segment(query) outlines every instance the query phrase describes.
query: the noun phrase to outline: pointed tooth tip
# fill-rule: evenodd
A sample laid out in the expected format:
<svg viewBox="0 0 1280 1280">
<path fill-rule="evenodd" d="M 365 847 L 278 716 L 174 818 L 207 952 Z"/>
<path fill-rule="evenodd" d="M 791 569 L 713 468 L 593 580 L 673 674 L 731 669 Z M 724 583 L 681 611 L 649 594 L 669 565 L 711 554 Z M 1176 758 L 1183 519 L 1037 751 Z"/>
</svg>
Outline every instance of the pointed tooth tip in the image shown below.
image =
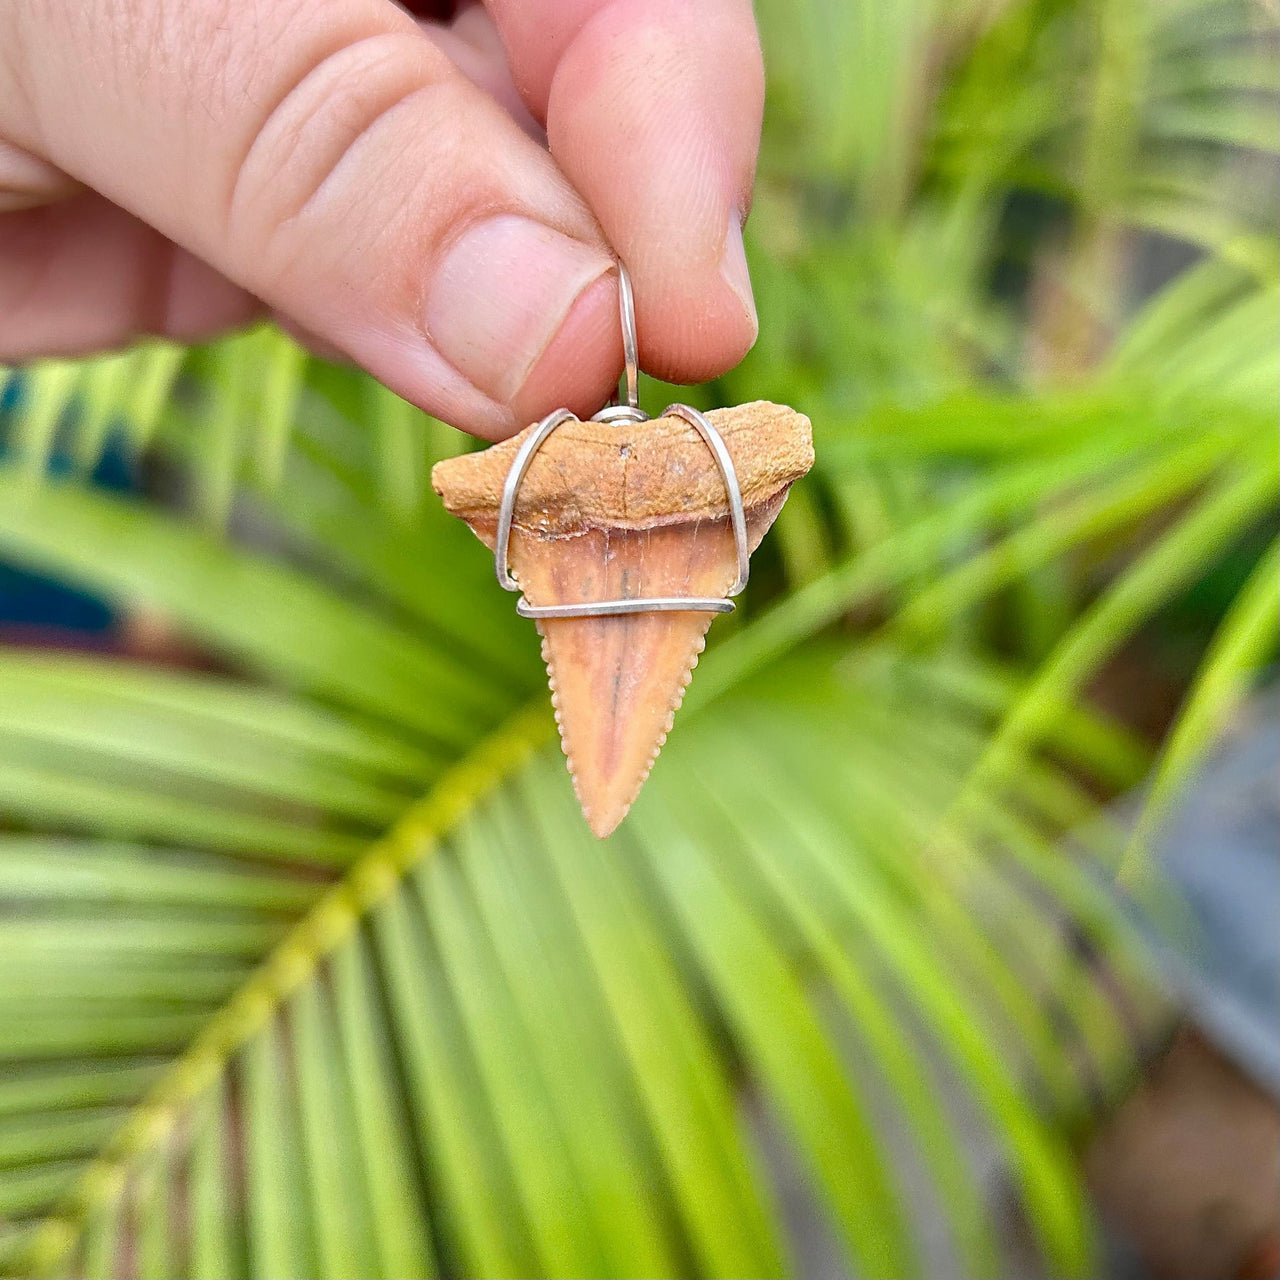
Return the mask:
<svg viewBox="0 0 1280 1280">
<path fill-rule="evenodd" d="M 598 838 L 603 839 L 612 834 L 627 816 L 648 779 L 672 728 L 675 714 L 679 706 L 678 700 L 668 714 L 666 728 L 660 735 L 630 794 L 624 803 L 598 812 L 584 800 L 580 786 L 579 775 L 562 734 L 562 745 L 568 770 L 580 808 L 591 830 Z"/>
<path fill-rule="evenodd" d="M 619 812 L 609 812 L 597 815 L 584 810 L 588 826 L 594 836 L 601 840 L 608 837 L 616 830 L 628 813 L 630 806 L 628 805 Z"/>
</svg>

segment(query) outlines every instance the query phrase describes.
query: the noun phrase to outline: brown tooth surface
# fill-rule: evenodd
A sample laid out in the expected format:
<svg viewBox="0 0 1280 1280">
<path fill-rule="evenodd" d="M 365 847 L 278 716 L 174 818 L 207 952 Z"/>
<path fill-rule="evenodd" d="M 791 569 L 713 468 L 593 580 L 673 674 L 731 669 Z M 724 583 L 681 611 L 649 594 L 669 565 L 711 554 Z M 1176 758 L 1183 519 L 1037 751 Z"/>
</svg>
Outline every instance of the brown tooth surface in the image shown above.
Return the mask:
<svg viewBox="0 0 1280 1280">
<path fill-rule="evenodd" d="M 568 422 L 549 438 L 533 461 L 518 497 L 510 551 L 511 570 L 531 604 L 542 605 L 668 595 L 724 596 L 736 577 L 736 558 L 723 483 L 710 451 L 686 422 L 667 417 L 635 425 Z M 596 836 L 609 834 L 624 817 L 660 752 L 702 649 L 713 613 L 672 611 L 537 621 L 562 743 L 583 813 Z M 709 413 L 733 458 L 746 508 L 750 547 L 755 548 L 779 512 L 790 484 L 812 465 L 809 420 L 787 408 L 758 403 Z M 431 480 L 449 510 L 462 517 L 492 547 L 502 486 L 522 435 L 488 450 L 437 464 Z"/>
<path fill-rule="evenodd" d="M 585 817 L 596 836 L 607 836 L 626 815 L 667 736 L 704 643 L 712 612 L 665 612 L 538 620 L 562 744 Z M 638 530 L 594 530 L 574 538 L 548 541 L 517 530 L 512 543 L 512 571 L 532 603 L 579 603 L 605 599 L 668 595 L 723 596 L 736 578 L 736 553 L 726 517 Z M 785 495 L 748 514 L 753 547 L 775 517 Z"/>
</svg>

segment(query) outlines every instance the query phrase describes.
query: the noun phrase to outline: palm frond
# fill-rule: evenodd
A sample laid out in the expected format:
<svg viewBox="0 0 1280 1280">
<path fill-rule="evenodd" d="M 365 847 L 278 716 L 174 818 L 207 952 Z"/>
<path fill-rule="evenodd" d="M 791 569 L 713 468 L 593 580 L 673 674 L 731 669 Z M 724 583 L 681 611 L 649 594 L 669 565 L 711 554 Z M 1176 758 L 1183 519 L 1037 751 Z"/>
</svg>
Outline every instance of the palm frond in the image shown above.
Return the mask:
<svg viewBox="0 0 1280 1280">
<path fill-rule="evenodd" d="M 310 689 L 364 714 L 381 717 L 428 741 L 455 746 L 474 739 L 478 725 L 492 724 L 506 701 L 488 681 L 457 658 L 391 620 L 378 618 L 309 576 L 278 563 L 240 551 L 196 528 L 144 505 L 57 484 L 28 487 L 23 478 L 0 474 L 0 544 L 21 560 L 97 590 L 126 604 L 148 604 L 180 620 L 194 635 L 233 654 L 247 666 L 293 686 Z"/>
<path fill-rule="evenodd" d="M 1162 752 L 1146 804 L 1118 873 L 1122 881 L 1132 884 L 1140 874 L 1153 837 L 1181 789 L 1217 741 L 1233 711 L 1256 684 L 1262 667 L 1275 655 L 1280 627 L 1280 546 L 1274 544 L 1259 561 L 1219 627 Z"/>
<path fill-rule="evenodd" d="M 1084 681 L 1182 586 L 1188 584 L 1235 538 L 1275 504 L 1276 482 L 1266 465 L 1240 468 L 1241 474 L 1229 475 L 1129 569 L 1102 596 L 1070 630 L 1044 664 L 987 750 L 974 777 L 981 780 L 1014 767 L 1019 755 L 1075 699 Z"/>
<path fill-rule="evenodd" d="M 342 1274 L 350 1260 L 378 1275 L 372 1178 L 425 1261 L 431 1240 L 452 1266 L 486 1275 L 502 1269 L 681 1273 L 690 1258 L 709 1273 L 776 1272 L 782 1264 L 756 1109 L 786 1134 L 852 1257 L 885 1273 L 911 1273 L 918 1244 L 904 1219 L 904 1188 L 883 1156 L 883 1125 L 905 1125 L 937 1178 L 962 1256 L 988 1269 L 996 1255 L 988 1220 L 956 1143 L 934 1141 L 957 1123 L 940 1099 L 931 1043 L 948 1054 L 1007 1155 L 1055 1266 L 1080 1271 L 1083 1211 L 1070 1159 L 1024 1090 L 1026 1070 L 1062 1105 L 1087 1106 L 1089 1083 L 1063 1070 L 1045 1000 L 1079 963 L 1042 916 L 1035 947 L 1021 922 L 1043 909 L 966 838 L 934 850 L 918 838 L 982 740 L 981 713 L 939 700 L 904 739 L 901 704 L 917 695 L 894 678 L 850 681 L 834 672 L 808 694 L 814 712 L 765 688 L 698 720 L 627 837 L 599 846 L 581 832 L 562 773 L 539 747 L 550 731 L 543 709 L 518 717 L 443 781 L 284 934 L 289 913 L 307 896 L 290 873 L 205 857 L 187 874 L 175 855 L 135 852 L 132 871 L 95 881 L 73 845 L 28 840 L 11 860 L 10 894 L 25 887 L 30 923 L 5 943 L 18 968 L 37 946 L 79 959 L 28 999 L 45 1009 L 72 996 L 80 967 L 115 978 L 110 1034 L 81 1013 L 63 1050 L 20 1017 L 9 1021 L 5 1056 L 48 1061 L 94 1049 L 138 1087 L 151 1079 L 146 1063 L 204 1026 L 131 1115 L 110 1111 L 114 1134 L 72 1185 L 58 1180 L 111 1127 L 53 1123 L 40 1142 L 17 1123 L 0 1160 L 29 1170 L 14 1203 L 34 1207 L 34 1165 L 58 1193 L 24 1266 L 53 1264 L 66 1247 L 132 1251 L 149 1228 L 166 1238 L 173 1274 L 205 1274 L 203 1258 L 242 1274 Z M 363 1113 L 414 1140 L 389 1156 L 410 1181 L 389 1190 L 374 1158 L 332 1146 L 357 1141 L 356 1098 Z M 884 803 L 888 752 L 919 757 L 911 804 Z M 889 1116 L 881 1094 L 850 1092 L 849 1052 L 893 1086 Z M 197 960 L 220 959 L 203 1002 L 174 978 Z M 985 903 L 986 927 L 1026 934 L 1021 944 L 975 929 L 959 900 Z M 1081 1052 L 1111 1079 L 1103 1038 L 1081 1025 Z M 79 1098 L 76 1074 L 32 1096 L 46 1116 L 57 1097 Z M 175 1200 L 145 1194 L 157 1161 L 171 1165 Z M 1038 863 L 1050 828 L 1034 821 L 1022 831 Z M 1111 911 L 1097 941 L 1107 955 L 1124 930 Z M 836 799 L 827 779 L 835 759 L 852 792 Z M 900 1001 L 918 1009 L 920 1028 L 904 1039 Z M 273 940 L 269 958 L 247 977 L 243 958 Z M 813 686 L 813 664 L 777 680 Z M 243 1146 L 243 1184 L 228 1153 Z M 217 1217 L 207 1233 L 180 1227 Z M 341 1234 L 328 1212 L 342 1202 Z"/>
</svg>

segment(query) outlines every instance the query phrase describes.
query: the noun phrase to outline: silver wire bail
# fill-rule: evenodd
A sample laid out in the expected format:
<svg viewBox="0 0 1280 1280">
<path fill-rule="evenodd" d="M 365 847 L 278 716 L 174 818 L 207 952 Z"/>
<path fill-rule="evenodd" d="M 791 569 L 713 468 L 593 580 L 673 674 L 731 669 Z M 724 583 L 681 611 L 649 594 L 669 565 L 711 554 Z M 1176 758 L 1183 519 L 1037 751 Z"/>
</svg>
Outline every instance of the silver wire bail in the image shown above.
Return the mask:
<svg viewBox="0 0 1280 1280">
<path fill-rule="evenodd" d="M 619 615 L 658 611 L 730 613 L 736 608 L 731 598 L 741 593 L 748 583 L 750 553 L 743 500 L 735 468 L 723 438 L 705 415 L 686 404 L 670 404 L 662 415 L 680 417 L 693 427 L 712 453 L 725 485 L 737 562 L 737 576 L 726 597 L 640 597 L 551 606 L 534 606 L 522 594 L 516 605 L 518 615 L 535 619 Z M 517 492 L 537 452 L 556 429 L 576 416 L 563 407 L 548 414 L 521 445 L 506 476 L 500 505 L 495 542 L 495 573 L 503 589 L 519 593 L 520 585 L 510 573 L 509 552 Z M 645 422 L 650 418 L 638 405 L 638 351 L 633 290 L 627 270 L 619 260 L 619 301 L 624 357 L 624 373 L 616 402 L 594 414 L 592 420 L 608 424 Z"/>
<path fill-rule="evenodd" d="M 614 402 L 593 415 L 593 420 L 608 423 L 627 422 L 636 423 L 648 420 L 648 415 L 639 408 L 639 388 L 638 347 L 634 295 L 629 274 L 623 263 L 618 259 L 619 306 L 624 360 L 624 370 Z"/>
</svg>

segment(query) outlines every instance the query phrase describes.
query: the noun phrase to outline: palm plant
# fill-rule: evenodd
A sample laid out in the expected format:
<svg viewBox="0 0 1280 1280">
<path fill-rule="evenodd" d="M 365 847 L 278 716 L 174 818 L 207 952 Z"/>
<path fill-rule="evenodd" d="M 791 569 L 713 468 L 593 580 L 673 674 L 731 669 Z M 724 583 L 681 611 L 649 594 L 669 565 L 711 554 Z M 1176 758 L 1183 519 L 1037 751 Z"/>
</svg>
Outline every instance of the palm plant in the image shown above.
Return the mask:
<svg viewBox="0 0 1280 1280">
<path fill-rule="evenodd" d="M 486 552 L 429 495 L 428 466 L 465 443 L 353 371 L 322 365 L 267 328 L 188 352 L 158 343 L 87 362 L 46 361 L 1 380 L 0 553 L 171 624 L 207 654 L 207 673 L 9 647 L 0 662 L 0 1272 L 84 1276 L 763 1275 L 806 1269 L 818 1237 L 866 1274 L 998 1273 L 1007 1255 L 966 1134 L 982 1132 L 1051 1272 L 1090 1275 L 1093 1237 L 1072 1135 L 1130 1080 L 1159 1025 L 1148 967 L 1097 867 L 1141 880 L 1149 836 L 1276 640 L 1277 554 L 1257 534 L 1275 514 L 1276 282 L 1273 217 L 1225 168 L 1275 151 L 1276 34 L 1241 0 L 975 0 L 963 4 L 761 3 L 773 98 L 751 240 L 763 336 L 751 358 L 701 400 L 788 399 L 813 417 L 819 461 L 762 550 L 745 610 L 721 623 L 660 766 L 623 829 L 603 845 L 585 834 L 558 761 L 533 639 L 494 583 Z M 1157 750 L 1089 705 L 1089 681 L 1150 621 L 1207 576 L 1231 589 L 1175 724 Z M 1150 297 L 1121 284 L 1151 232 L 1195 250 Z M 107 448 L 148 464 L 165 501 L 106 492 L 90 479 Z M 1151 797 L 1137 832 L 1122 837 L 1097 804 L 1147 778 Z"/>
</svg>

